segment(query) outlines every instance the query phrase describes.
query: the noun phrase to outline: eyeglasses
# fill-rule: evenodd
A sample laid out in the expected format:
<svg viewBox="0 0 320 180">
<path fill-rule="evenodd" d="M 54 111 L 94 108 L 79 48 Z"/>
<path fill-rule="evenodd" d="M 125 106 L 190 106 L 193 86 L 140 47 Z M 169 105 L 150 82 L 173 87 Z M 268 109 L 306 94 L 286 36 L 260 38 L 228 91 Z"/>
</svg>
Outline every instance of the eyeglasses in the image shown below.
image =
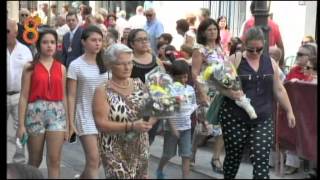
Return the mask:
<svg viewBox="0 0 320 180">
<path fill-rule="evenodd" d="M 316 68 L 314 67 L 309 66 L 305 66 L 304 69 L 307 70 L 311 70 L 309 69 L 316 70 Z"/>
<path fill-rule="evenodd" d="M 11 31 L 7 29 L 7 34 L 11 33 L 9 32 Z"/>
<path fill-rule="evenodd" d="M 299 52 L 297 52 L 297 57 L 308 56 L 308 54 Z"/>
<path fill-rule="evenodd" d="M 261 48 L 246 48 L 246 52 L 247 51 L 251 53 L 255 53 L 253 52 L 260 53 L 263 49 L 263 47 L 259 47 Z"/>
<path fill-rule="evenodd" d="M 28 14 L 21 14 L 20 16 L 24 17 L 28 17 Z"/>
<path fill-rule="evenodd" d="M 149 42 L 149 38 L 145 37 L 147 38 L 139 38 L 133 40 L 140 43 L 143 42 Z"/>
</svg>

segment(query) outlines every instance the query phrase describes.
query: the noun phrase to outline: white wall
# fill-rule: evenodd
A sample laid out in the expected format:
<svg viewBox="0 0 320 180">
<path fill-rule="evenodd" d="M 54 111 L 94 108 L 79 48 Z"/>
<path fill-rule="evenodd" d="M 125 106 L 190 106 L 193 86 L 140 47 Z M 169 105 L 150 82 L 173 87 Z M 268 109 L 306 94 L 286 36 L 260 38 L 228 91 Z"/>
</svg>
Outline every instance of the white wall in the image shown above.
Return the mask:
<svg viewBox="0 0 320 180">
<path fill-rule="evenodd" d="M 18 22 L 19 20 L 19 1 L 7 1 L 7 8 L 8 14 L 8 18 L 12 19 Z"/>
<path fill-rule="evenodd" d="M 306 1 L 306 7 L 305 28 L 305 35 L 312 35 L 314 38 L 316 33 L 315 31 L 316 23 L 315 24 L 316 20 L 317 5 L 317 1 Z"/>
<path fill-rule="evenodd" d="M 304 35 L 310 34 L 314 36 L 313 32 L 315 31 L 315 17 L 316 7 L 313 5 L 317 2 L 306 1 L 306 4 L 313 4 L 310 6 L 308 6 L 308 12 L 306 11 L 307 5 L 299 5 L 299 1 L 271 1 L 270 13 L 273 13 L 273 18 L 279 26 L 283 41 L 285 50 L 285 57 L 295 55 L 298 48 Z M 176 21 L 181 18 L 185 18 L 186 12 L 195 12 L 205 5 L 203 1 L 154 1 L 154 7 L 156 11 L 158 19 L 160 19 L 164 26 L 165 32 L 174 35 L 176 34 Z M 247 1 L 246 18 L 247 19 L 251 16 L 250 7 L 251 1 Z M 306 22 L 306 17 L 307 15 L 308 22 Z"/>
<path fill-rule="evenodd" d="M 270 10 L 273 14 L 273 19 L 279 26 L 283 41 L 285 50 L 285 57 L 287 57 L 291 55 L 295 55 L 300 45 L 301 41 L 304 36 L 305 32 L 305 26 L 306 6 L 302 5 L 299 5 L 299 1 L 272 1 L 271 4 Z"/>
<path fill-rule="evenodd" d="M 156 15 L 159 20 L 163 23 L 165 32 L 174 35 L 177 33 L 176 30 L 176 21 L 182 18 L 185 18 L 186 13 L 189 12 L 194 12 L 198 10 L 202 7 L 203 7 L 203 1 L 154 1 L 154 6 L 156 10 Z"/>
</svg>

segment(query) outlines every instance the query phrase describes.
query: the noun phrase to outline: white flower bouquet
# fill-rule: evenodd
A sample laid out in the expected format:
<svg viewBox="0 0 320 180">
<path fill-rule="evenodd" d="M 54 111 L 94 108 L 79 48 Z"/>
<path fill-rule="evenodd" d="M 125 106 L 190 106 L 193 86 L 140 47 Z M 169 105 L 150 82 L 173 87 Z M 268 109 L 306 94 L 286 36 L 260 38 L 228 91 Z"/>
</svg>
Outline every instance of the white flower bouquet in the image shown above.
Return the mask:
<svg viewBox="0 0 320 180">
<path fill-rule="evenodd" d="M 241 86 L 239 77 L 237 74 L 236 70 L 232 64 L 229 61 L 225 60 L 223 61 L 217 61 L 213 62 L 197 77 L 197 81 L 202 84 L 208 83 L 206 84 L 210 85 L 208 86 L 213 85 L 213 80 L 215 80 L 221 85 L 226 88 L 231 88 L 237 90 L 241 89 Z M 257 115 L 253 107 L 250 102 L 250 99 L 245 95 L 240 98 L 240 100 L 236 100 L 237 105 L 245 110 L 251 119 L 256 119 Z"/>
</svg>

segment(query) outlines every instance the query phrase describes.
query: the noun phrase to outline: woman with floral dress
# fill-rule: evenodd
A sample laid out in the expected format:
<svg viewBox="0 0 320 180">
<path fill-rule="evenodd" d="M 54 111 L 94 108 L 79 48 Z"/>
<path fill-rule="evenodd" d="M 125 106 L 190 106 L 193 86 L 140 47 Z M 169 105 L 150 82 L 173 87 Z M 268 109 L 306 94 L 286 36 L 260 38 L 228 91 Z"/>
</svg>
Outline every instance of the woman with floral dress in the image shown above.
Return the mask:
<svg viewBox="0 0 320 180">
<path fill-rule="evenodd" d="M 197 76 L 208 66 L 212 63 L 216 61 L 224 61 L 223 51 L 220 42 L 220 35 L 219 26 L 215 20 L 211 19 L 206 19 L 200 23 L 197 33 L 196 39 L 199 44 L 199 48 L 193 51 L 192 60 L 192 76 L 195 87 L 198 103 L 201 106 L 208 106 L 211 102 L 213 95 L 215 91 L 214 89 L 210 89 L 201 85 L 197 80 Z M 212 158 L 211 163 L 213 170 L 218 172 L 222 172 L 222 164 L 219 158 L 224 147 L 222 135 L 220 127 L 217 127 L 216 141 L 213 147 L 213 154 Z M 194 138 L 193 143 L 193 161 L 195 161 L 195 157 L 197 142 Z"/>
</svg>

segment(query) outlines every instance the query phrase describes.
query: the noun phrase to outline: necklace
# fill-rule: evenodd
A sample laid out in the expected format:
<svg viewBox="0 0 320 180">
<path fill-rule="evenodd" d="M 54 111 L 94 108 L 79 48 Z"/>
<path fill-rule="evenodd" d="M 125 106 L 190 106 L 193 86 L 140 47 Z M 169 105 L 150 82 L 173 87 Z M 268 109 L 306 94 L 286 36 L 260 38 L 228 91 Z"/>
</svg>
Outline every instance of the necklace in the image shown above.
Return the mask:
<svg viewBox="0 0 320 180">
<path fill-rule="evenodd" d="M 112 80 L 110 80 L 113 85 L 118 88 L 123 89 L 127 89 L 131 86 L 131 82 L 129 79 L 127 85 L 122 86 L 124 85 L 120 85 Z"/>
</svg>

